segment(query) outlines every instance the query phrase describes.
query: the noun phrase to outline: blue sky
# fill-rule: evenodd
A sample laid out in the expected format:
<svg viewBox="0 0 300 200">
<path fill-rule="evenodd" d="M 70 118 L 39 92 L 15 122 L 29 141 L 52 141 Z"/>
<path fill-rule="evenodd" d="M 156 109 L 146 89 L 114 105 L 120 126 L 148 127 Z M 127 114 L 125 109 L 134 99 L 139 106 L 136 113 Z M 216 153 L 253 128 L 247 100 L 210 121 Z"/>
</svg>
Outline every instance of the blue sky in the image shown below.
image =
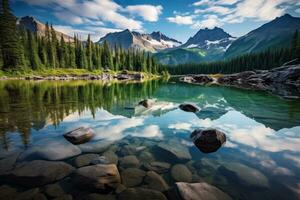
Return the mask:
<svg viewBox="0 0 300 200">
<path fill-rule="evenodd" d="M 286 13 L 290 13 L 294 16 L 300 16 L 300 0 L 85 0 L 12 0 L 12 8 L 16 16 L 20 17 L 28 15 L 36 17 L 39 21 L 53 23 L 55 28 L 69 35 L 80 34 L 84 40 L 90 32 L 93 41 L 98 41 L 99 38 L 110 32 L 114 32 L 123 30 L 127 28 L 131 30 L 148 33 L 155 31 L 160 31 L 168 36 L 184 42 L 190 37 L 194 35 L 199 29 L 206 28 L 221 27 L 227 32 L 234 36 L 241 36 L 271 20 Z"/>
</svg>

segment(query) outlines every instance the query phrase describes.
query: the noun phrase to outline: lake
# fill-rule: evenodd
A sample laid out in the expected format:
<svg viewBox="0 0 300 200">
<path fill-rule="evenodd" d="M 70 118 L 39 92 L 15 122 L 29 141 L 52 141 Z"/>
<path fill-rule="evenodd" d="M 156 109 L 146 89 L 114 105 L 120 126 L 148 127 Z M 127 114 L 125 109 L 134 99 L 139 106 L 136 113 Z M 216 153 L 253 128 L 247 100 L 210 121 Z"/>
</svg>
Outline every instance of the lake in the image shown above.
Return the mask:
<svg viewBox="0 0 300 200">
<path fill-rule="evenodd" d="M 145 171 L 149 170 L 146 163 L 156 161 L 170 165 L 160 174 L 168 185 L 172 186 L 177 179 L 171 171 L 172 166 L 179 164 L 184 165 L 189 172 L 182 179 L 191 182 L 206 182 L 217 187 L 235 199 L 299 199 L 300 195 L 300 101 L 284 99 L 264 92 L 217 86 L 202 86 L 185 84 L 174 81 L 155 80 L 142 83 L 106 83 L 99 81 L 34 82 L 18 80 L 0 81 L 0 159 L 5 159 L 17 152 L 23 159 L 18 159 L 17 163 L 29 160 L 41 159 L 42 154 L 32 153 L 32 149 L 42 148 L 51 149 L 52 142 L 67 142 L 63 134 L 79 127 L 91 127 L 95 132 L 95 136 L 87 143 L 78 145 L 83 154 L 89 152 L 101 154 L 105 151 L 109 150 L 117 155 L 120 161 L 124 156 L 133 155 L 137 157 L 139 163 L 138 167 Z M 216 128 L 226 134 L 226 143 L 214 153 L 203 153 L 195 146 L 190 138 L 190 134 L 197 128 Z M 201 110 L 196 113 L 191 113 L 180 110 L 178 106 L 185 102 L 195 103 Z M 156 99 L 156 104 L 148 109 L 137 105 L 139 101 L 150 98 Z M 171 157 L 161 152 L 161 146 L 165 148 L 165 152 L 171 149 L 176 149 L 175 156 Z M 191 156 L 186 159 L 179 159 L 180 149 Z M 73 158 L 62 159 L 68 163 L 73 164 Z M 124 166 L 119 166 L 119 172 L 124 171 Z M 145 183 L 132 184 L 137 187 Z M 102 144 L 103 149 L 99 149 L 98 143 Z"/>
</svg>

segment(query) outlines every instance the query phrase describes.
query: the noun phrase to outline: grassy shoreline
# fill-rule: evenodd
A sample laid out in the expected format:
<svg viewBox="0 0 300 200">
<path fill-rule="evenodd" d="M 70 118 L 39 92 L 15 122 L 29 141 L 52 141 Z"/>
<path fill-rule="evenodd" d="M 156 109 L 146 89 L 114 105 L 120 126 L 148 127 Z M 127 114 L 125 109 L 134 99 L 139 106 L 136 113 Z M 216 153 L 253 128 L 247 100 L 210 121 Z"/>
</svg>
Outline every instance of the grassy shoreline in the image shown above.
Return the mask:
<svg viewBox="0 0 300 200">
<path fill-rule="evenodd" d="M 92 75 L 99 75 L 106 74 L 115 75 L 122 74 L 122 71 L 114 71 L 108 70 L 110 71 L 96 70 L 91 71 L 84 69 L 58 68 L 56 69 L 46 69 L 34 71 L 35 70 L 14 71 L 6 71 L 0 70 L 0 79 L 5 79 L 3 78 L 12 79 L 20 79 L 28 77 L 37 76 L 45 77 L 56 76 L 72 76 L 77 77 L 75 76 Z M 150 79 L 162 77 L 159 75 L 150 73 L 142 72 L 130 71 L 126 71 L 126 73 L 131 74 L 143 74 L 145 80 L 146 79 Z"/>
</svg>

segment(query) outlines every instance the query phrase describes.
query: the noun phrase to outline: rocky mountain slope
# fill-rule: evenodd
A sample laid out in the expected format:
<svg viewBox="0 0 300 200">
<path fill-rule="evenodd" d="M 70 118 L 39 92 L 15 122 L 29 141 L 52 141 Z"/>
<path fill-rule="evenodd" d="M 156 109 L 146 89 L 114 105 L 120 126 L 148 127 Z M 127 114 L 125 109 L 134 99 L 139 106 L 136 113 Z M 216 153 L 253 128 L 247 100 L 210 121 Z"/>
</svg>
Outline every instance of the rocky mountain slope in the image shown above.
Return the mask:
<svg viewBox="0 0 300 200">
<path fill-rule="evenodd" d="M 225 54 L 225 58 L 230 58 L 247 53 L 257 52 L 271 48 L 281 48 L 290 45 L 292 37 L 295 31 L 300 29 L 300 18 L 294 17 L 288 14 L 287 14 L 280 17 L 278 17 L 270 22 L 265 24 L 258 28 L 239 38 L 235 41 L 232 44 L 228 49 Z"/>
<path fill-rule="evenodd" d="M 23 28 L 24 28 L 33 32 L 37 33 L 38 35 L 45 36 L 46 26 L 45 24 L 39 21 L 33 17 L 29 16 L 24 16 L 26 17 L 19 18 L 17 21 L 17 23 L 18 27 Z M 61 32 L 57 31 L 56 32 L 57 38 L 60 39 L 62 35 L 65 41 L 69 41 L 73 42 L 73 37 L 67 35 Z"/>
<path fill-rule="evenodd" d="M 112 47 L 116 45 L 122 47 L 126 49 L 132 48 L 136 49 L 143 50 L 150 52 L 155 52 L 166 49 L 175 47 L 181 45 L 181 42 L 166 36 L 160 32 L 154 32 L 150 34 L 143 34 L 138 32 L 132 31 L 128 30 L 125 30 L 120 32 L 110 33 L 103 37 L 99 40 L 99 43 L 104 43 L 102 42 L 107 41 Z"/>
</svg>

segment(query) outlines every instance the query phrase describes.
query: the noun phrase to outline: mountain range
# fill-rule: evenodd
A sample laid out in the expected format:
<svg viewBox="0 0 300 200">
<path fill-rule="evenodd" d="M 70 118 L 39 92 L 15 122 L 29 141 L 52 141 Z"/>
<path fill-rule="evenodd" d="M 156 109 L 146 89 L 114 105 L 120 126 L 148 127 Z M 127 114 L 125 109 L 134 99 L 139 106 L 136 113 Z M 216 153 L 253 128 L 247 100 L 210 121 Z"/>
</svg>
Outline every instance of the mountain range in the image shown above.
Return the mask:
<svg viewBox="0 0 300 200">
<path fill-rule="evenodd" d="M 99 40 L 99 43 L 104 43 L 102 42 L 107 41 L 109 43 L 112 48 L 116 45 L 126 49 L 131 48 L 142 50 L 155 53 L 156 52 L 162 50 L 176 47 L 182 44 L 182 43 L 174 39 L 170 38 L 166 36 L 160 32 L 154 32 L 150 34 L 144 34 L 126 29 L 126 30 L 120 32 L 110 33 L 103 37 Z"/>
<path fill-rule="evenodd" d="M 112 48 L 116 45 L 126 49 L 132 48 L 142 50 L 153 53 L 155 56 L 162 64 L 173 65 L 184 63 L 193 63 L 215 61 L 230 58 L 247 53 L 259 52 L 271 48 L 281 48 L 290 45 L 292 37 L 296 30 L 300 29 L 300 18 L 294 17 L 288 14 L 286 14 L 269 22 L 241 37 L 237 38 L 229 34 L 222 29 L 217 27 L 210 29 L 200 29 L 194 36 L 189 38 L 186 43 L 183 43 L 165 35 L 160 32 L 153 32 L 150 34 L 127 30 L 118 32 L 110 33 L 99 39 L 98 43 L 102 44 L 106 40 Z M 34 18 L 26 16 L 18 20 L 18 26 L 28 29 L 41 35 L 45 35 L 45 25 Z M 73 41 L 73 38 L 63 33 L 56 31 L 58 38 L 62 35 L 66 41 Z"/>
</svg>

